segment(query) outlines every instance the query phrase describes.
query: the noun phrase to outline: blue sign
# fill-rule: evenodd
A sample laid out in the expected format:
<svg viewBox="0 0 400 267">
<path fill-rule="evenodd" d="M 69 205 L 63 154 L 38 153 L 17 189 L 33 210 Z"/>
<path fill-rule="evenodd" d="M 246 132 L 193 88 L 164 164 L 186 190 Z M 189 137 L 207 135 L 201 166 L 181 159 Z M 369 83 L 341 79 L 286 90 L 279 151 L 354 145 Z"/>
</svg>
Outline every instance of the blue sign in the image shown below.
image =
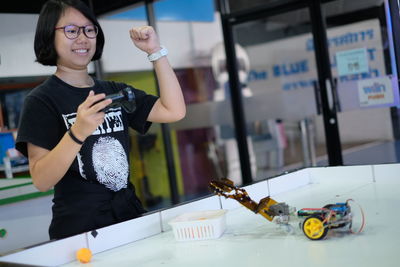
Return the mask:
<svg viewBox="0 0 400 267">
<path fill-rule="evenodd" d="M 214 22 L 214 12 L 215 12 L 213 0 L 162 0 L 154 3 L 154 9 L 156 20 L 165 21 L 189 21 L 210 22 Z M 119 13 L 105 18 L 109 19 L 141 20 L 147 20 L 144 6 L 139 6 L 141 7 Z"/>
</svg>

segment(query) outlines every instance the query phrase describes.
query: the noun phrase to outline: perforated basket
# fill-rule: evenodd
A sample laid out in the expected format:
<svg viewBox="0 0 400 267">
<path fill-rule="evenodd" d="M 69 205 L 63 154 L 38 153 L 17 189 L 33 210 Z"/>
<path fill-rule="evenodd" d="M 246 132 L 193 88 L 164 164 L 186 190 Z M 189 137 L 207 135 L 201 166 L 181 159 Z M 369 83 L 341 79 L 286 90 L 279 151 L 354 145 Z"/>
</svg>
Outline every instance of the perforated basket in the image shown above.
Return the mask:
<svg viewBox="0 0 400 267">
<path fill-rule="evenodd" d="M 225 216 L 226 210 L 210 210 L 206 211 L 202 211 L 187 213 L 181 215 L 177 217 L 173 220 L 169 222 L 173 230 L 174 235 L 176 240 L 179 241 L 202 240 L 219 238 L 225 230 L 226 226 L 226 220 Z"/>
</svg>

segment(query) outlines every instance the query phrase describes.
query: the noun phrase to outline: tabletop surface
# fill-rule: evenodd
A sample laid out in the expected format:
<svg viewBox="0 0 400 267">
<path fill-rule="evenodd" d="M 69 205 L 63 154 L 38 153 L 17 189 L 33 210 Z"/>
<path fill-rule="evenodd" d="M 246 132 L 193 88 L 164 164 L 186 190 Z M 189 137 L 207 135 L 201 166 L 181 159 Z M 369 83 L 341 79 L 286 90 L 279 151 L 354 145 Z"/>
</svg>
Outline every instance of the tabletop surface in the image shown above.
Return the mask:
<svg viewBox="0 0 400 267">
<path fill-rule="evenodd" d="M 390 177 L 376 181 L 359 177 L 352 179 L 343 179 L 336 177 L 335 179 L 325 178 L 317 179 L 307 185 L 272 197 L 279 202 L 284 202 L 297 209 L 306 208 L 320 208 L 326 205 L 353 199 L 361 206 L 365 214 L 366 224 L 363 232 L 359 234 L 350 234 L 347 229 L 330 230 L 326 238 L 319 241 L 311 241 L 301 231 L 296 220 L 292 222 L 294 231 L 288 233 L 286 230 L 243 207 L 228 210 L 226 214 L 226 232 L 218 239 L 195 241 L 176 241 L 172 231 L 167 231 L 151 237 L 95 254 L 89 266 L 176 266 L 228 266 L 301 266 L 365 266 L 383 266 L 387 267 L 399 266 L 400 229 L 397 225 L 400 218 L 399 214 L 400 182 L 396 177 Z M 361 215 L 355 212 L 354 225 L 359 225 Z M 83 266 L 76 261 L 62 266 Z M 230 199 L 226 201 L 236 201 Z"/>
</svg>

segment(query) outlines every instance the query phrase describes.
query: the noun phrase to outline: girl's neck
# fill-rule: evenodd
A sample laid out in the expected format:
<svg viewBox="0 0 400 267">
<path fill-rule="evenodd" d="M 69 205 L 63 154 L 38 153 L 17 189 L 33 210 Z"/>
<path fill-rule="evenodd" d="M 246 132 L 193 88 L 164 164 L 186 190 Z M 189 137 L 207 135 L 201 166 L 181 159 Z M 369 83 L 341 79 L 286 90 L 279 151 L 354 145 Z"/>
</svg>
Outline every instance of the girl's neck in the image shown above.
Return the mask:
<svg viewBox="0 0 400 267">
<path fill-rule="evenodd" d="M 58 78 L 62 80 L 66 83 L 72 86 L 81 88 L 90 87 L 94 86 L 94 81 L 90 75 L 88 74 L 87 70 L 81 70 L 77 71 L 73 70 L 66 70 L 63 68 L 58 66 L 56 71 L 55 74 Z"/>
</svg>

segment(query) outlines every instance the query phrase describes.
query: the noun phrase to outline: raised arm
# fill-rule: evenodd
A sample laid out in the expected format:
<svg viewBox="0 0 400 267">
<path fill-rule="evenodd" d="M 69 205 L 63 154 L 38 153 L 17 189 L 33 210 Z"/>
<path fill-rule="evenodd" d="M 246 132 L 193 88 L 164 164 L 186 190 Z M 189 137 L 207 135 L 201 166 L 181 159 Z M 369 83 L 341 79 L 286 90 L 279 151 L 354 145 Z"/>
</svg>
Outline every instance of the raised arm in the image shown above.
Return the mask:
<svg viewBox="0 0 400 267">
<path fill-rule="evenodd" d="M 186 112 L 186 108 L 181 88 L 173 69 L 172 69 L 166 56 L 164 56 L 153 62 L 160 90 L 160 97 L 153 107 L 147 119 L 148 121 L 162 123 L 174 122 L 184 118 Z M 136 47 L 148 54 L 155 53 L 161 49 L 158 36 L 152 27 L 148 26 L 143 26 L 130 29 L 130 36 Z"/>
</svg>

